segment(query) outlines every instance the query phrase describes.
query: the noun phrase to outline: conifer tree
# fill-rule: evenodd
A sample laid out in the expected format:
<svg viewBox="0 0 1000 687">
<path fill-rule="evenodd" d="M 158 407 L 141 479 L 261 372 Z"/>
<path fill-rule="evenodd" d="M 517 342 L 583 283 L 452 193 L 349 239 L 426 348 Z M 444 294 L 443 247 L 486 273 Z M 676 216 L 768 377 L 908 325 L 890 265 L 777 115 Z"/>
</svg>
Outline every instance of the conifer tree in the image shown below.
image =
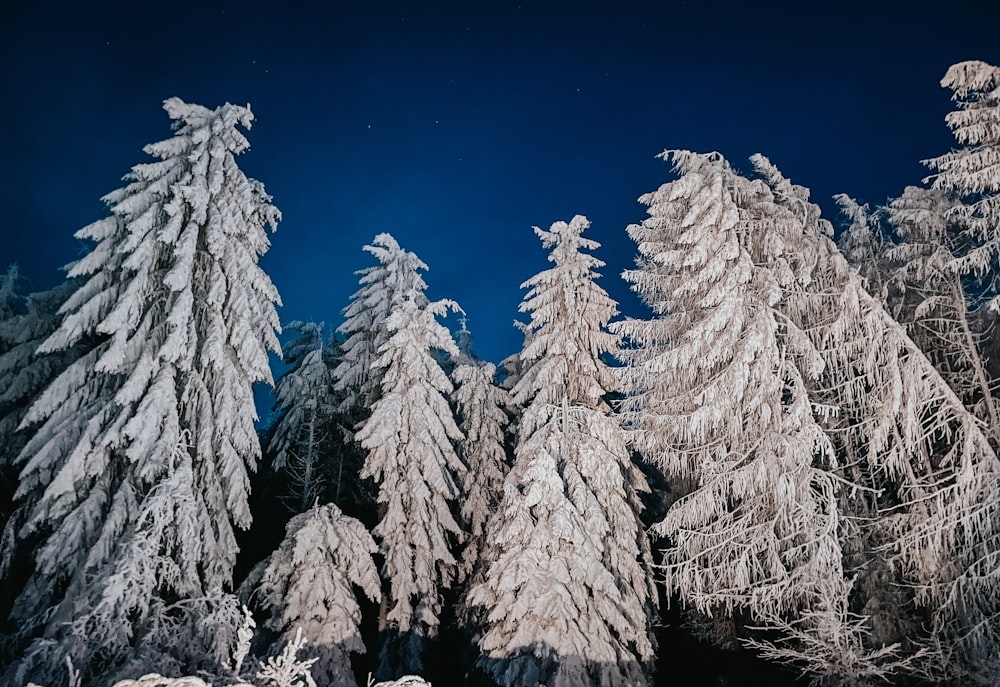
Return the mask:
<svg viewBox="0 0 1000 687">
<path fill-rule="evenodd" d="M 31 402 L 57 374 L 63 370 L 83 346 L 47 355 L 36 355 L 37 348 L 58 327 L 60 306 L 80 284 L 68 280 L 51 290 L 30 294 L 25 297 L 25 312 L 14 314 L 0 322 L 0 466 L 12 466 L 23 445 L 25 436 L 18 428 Z"/>
<path fill-rule="evenodd" d="M 23 396 L 23 384 L 16 381 L 30 358 L 33 348 L 25 345 L 25 341 L 31 339 L 31 332 L 24 332 L 27 300 L 26 281 L 21 277 L 18 265 L 12 264 L 0 278 L 0 495 L 1 503 L 14 493 L 10 486 L 12 479 L 7 473 L 20 447 L 15 444 L 15 434 L 22 413 L 13 412 L 13 401 Z M 0 522 L 5 515 L 0 508 Z"/>
<path fill-rule="evenodd" d="M 361 522 L 345 515 L 333 504 L 326 504 L 297 515 L 288 524 L 284 541 L 243 586 L 250 589 L 256 604 L 269 614 L 263 625 L 281 634 L 282 646 L 294 640 L 299 631 L 310 641 L 302 653 L 301 659 L 316 658 L 310 672 L 321 684 L 333 687 L 356 687 L 356 681 L 351 668 L 350 653 L 366 653 L 360 634 L 361 610 L 354 589 L 358 587 L 372 602 L 380 599 L 380 581 L 372 556 L 377 550 L 376 544 Z"/>
<path fill-rule="evenodd" d="M 419 309 L 428 303 L 425 293 L 427 287 L 420 273 L 428 268 L 414 253 L 401 249 L 396 239 L 386 232 L 375 237 L 371 244 L 362 248 L 378 259 L 378 264 L 359 271 L 361 288 L 352 295 L 351 301 L 344 311 L 345 320 L 337 330 L 344 338 L 341 348 L 341 357 L 334 371 L 337 391 L 345 395 L 340 405 L 342 410 L 363 414 L 379 397 L 381 389 L 377 360 L 382 347 L 391 336 L 385 324 L 389 315 L 405 298 L 414 298 Z"/>
<path fill-rule="evenodd" d="M 880 212 L 872 212 L 867 204 L 862 205 L 845 194 L 836 194 L 834 198 L 849 223 L 842 231 L 838 245 L 850 264 L 866 282 L 869 293 L 882 302 L 886 307 L 890 307 L 888 266 L 886 252 L 888 248 L 888 243 L 882 229 Z"/>
<path fill-rule="evenodd" d="M 852 538 L 877 544 L 867 557 L 877 562 L 890 551 L 889 565 L 875 564 L 874 570 L 892 570 L 896 575 L 895 586 L 910 589 L 911 603 L 930 619 L 917 636 L 909 637 L 911 650 L 923 644 L 919 670 L 938 676 L 960 674 L 963 681 L 978 676 L 988 684 L 999 673 L 991 652 L 998 642 L 993 620 L 1000 608 L 996 575 L 1000 537 L 1000 464 L 980 424 L 905 331 L 865 289 L 860 278 L 830 241 L 832 232 L 804 188 L 790 183 L 765 157 L 754 156 L 754 165 L 773 193 L 776 201 L 802 228 L 797 253 L 817 266 L 784 311 L 808 335 L 823 359 L 823 374 L 810 395 L 815 407 L 833 410 L 829 434 L 836 442 L 844 467 L 842 474 L 857 498 L 877 494 L 877 500 L 866 499 L 859 518 L 851 520 Z M 849 571 L 865 580 L 866 567 Z"/>
<path fill-rule="evenodd" d="M 0 384 L 0 481 L 4 502 L 11 502 L 17 487 L 17 459 L 28 437 L 28 432 L 18 428 L 31 403 L 57 375 L 88 347 L 84 342 L 67 349 L 43 355 L 35 355 L 39 346 L 59 325 L 58 309 L 79 285 L 71 279 L 50 290 L 26 296 L 26 312 L 15 314 L 0 322 Z M 20 581 L 28 572 L 25 567 L 31 542 L 18 534 L 30 505 L 30 499 L 22 499 L 22 503 L 10 512 L 0 514 L 3 529 L 0 538 L 0 579 L 6 582 L 0 592 L 0 617 L 6 617 Z"/>
<path fill-rule="evenodd" d="M 339 504 L 341 474 L 334 469 L 335 484 L 327 485 L 332 461 L 343 456 L 335 448 L 337 400 L 334 392 L 333 359 L 324 341 L 323 324 L 294 321 L 285 326 L 301 334 L 285 347 L 285 360 L 292 366 L 276 383 L 275 395 L 280 414 L 272 426 L 268 441 L 268 451 L 272 456 L 272 470 L 286 472 L 289 478 L 289 492 L 285 499 L 292 512 L 303 513 L 318 502 L 326 501 L 327 492 Z"/>
<path fill-rule="evenodd" d="M 980 61 L 968 61 L 956 64 L 949 68 L 941 82 L 942 86 L 952 90 L 957 109 L 947 115 L 946 120 L 961 148 L 925 162 L 938 173 L 932 177 L 934 188 L 958 195 L 964 201 L 950 213 L 958 219 L 962 228 L 963 252 L 956 257 L 956 267 L 962 274 L 971 274 L 987 282 L 987 288 L 994 294 L 1000 292 L 997 282 L 1000 262 L 1000 173 L 996 160 L 1000 154 L 1000 127 L 996 126 L 1000 110 L 1000 68 Z"/>
<path fill-rule="evenodd" d="M 907 332 L 969 409 L 982 421 L 995 451 L 1000 445 L 1000 410 L 996 396 L 996 381 L 990 373 L 988 356 L 989 330 L 997 317 L 982 305 L 991 298 L 991 294 L 980 294 L 976 297 L 968 292 L 955 259 L 961 253 L 962 231 L 956 217 L 959 202 L 955 197 L 937 189 L 907 187 L 902 195 L 890 203 L 887 212 L 899 241 L 886 250 L 886 254 L 893 268 L 893 284 L 901 299 L 895 318 L 907 327 Z"/>
<path fill-rule="evenodd" d="M 27 282 L 20 273 L 19 266 L 15 263 L 8 266 L 6 271 L 0 279 L 0 323 L 23 313 Z"/>
<path fill-rule="evenodd" d="M 657 529 L 670 542 L 663 556 L 668 589 L 704 615 L 749 615 L 753 624 L 778 627 L 791 618 L 802 621 L 801 608 L 814 615 L 805 631 L 821 644 L 861 654 L 863 641 L 844 619 L 850 587 L 843 574 L 835 480 L 828 470 L 837 464 L 833 445 L 814 416 L 807 390 L 824 368 L 819 352 L 803 330 L 782 312 L 787 291 L 810 280 L 811 256 L 799 254 L 798 224 L 777 208 L 766 185 L 739 177 L 719 154 L 704 155 L 670 150 L 662 156 L 672 160 L 680 178 L 641 198 L 651 216 L 627 230 L 640 249 L 637 268 L 622 275 L 655 313 L 650 320 L 626 320 L 615 327 L 632 344 L 622 354 L 628 364 L 621 371 L 628 394 L 621 408 L 637 449 L 672 479 L 692 483 L 693 489 L 674 503 Z M 820 671 L 838 671 L 838 666 L 821 666 Z"/>
<path fill-rule="evenodd" d="M 530 314 L 525 347 L 518 356 L 520 372 L 512 396 L 524 409 L 519 426 L 514 465 L 504 484 L 503 501 L 489 523 L 483 577 L 469 592 L 468 603 L 481 609 L 486 625 L 478 641 L 482 654 L 479 663 L 502 685 L 570 684 L 621 685 L 645 684 L 653 656 L 650 623 L 655 604 L 645 533 L 638 519 L 639 504 L 634 487 L 634 471 L 623 433 L 605 397 L 617 389 L 613 373 L 601 356 L 618 354 L 619 339 L 606 329 L 618 306 L 594 281 L 603 263 L 587 253 L 600 245 L 580 236 L 590 223 L 580 215 L 568 222 L 555 222 L 548 231 L 535 228 L 554 265 L 521 285 L 528 290 L 520 310 Z"/>
<path fill-rule="evenodd" d="M 40 634 L 15 668 L 17 677 L 49 682 L 66 654 L 90 681 L 151 656 L 179 665 L 221 663 L 227 659 L 238 609 L 229 590 L 237 549 L 233 527 L 249 527 L 248 470 L 255 469 L 260 449 L 254 426 L 252 382 L 271 382 L 267 351 L 278 351 L 277 291 L 257 262 L 270 244 L 265 230 L 281 217 L 260 182 L 245 177 L 234 158 L 249 146 L 239 127 L 249 128 L 253 118 L 250 108 L 227 104 L 214 110 L 170 98 L 163 106 L 174 122 L 175 136 L 144 148 L 156 161 L 136 165 L 126 177 L 127 185 L 105 197 L 111 215 L 77 232 L 76 237 L 93 242 L 92 250 L 68 269 L 81 284 L 62 306 L 60 327 L 37 349 L 43 355 L 89 341 L 93 344 L 47 387 L 23 419 L 33 432 L 22 453 L 19 497 L 29 510 L 21 535 L 44 538 L 34 557 L 35 573 L 19 597 L 11 617 L 29 625 L 37 621 Z"/>
<path fill-rule="evenodd" d="M 512 404 L 508 393 L 492 382 L 497 369 L 490 362 L 479 365 L 461 364 L 454 370 L 453 377 L 458 386 L 454 398 L 462 434 L 461 453 L 468 468 L 461 513 L 467 537 L 460 559 L 459 575 L 462 581 L 470 580 L 479 568 L 480 554 L 485 545 L 486 525 L 489 518 L 496 511 L 500 501 L 503 482 L 508 470 L 506 450 L 506 430 L 509 424 L 509 413 Z"/>
<path fill-rule="evenodd" d="M 380 672 L 386 675 L 421 671 L 426 640 L 437 635 L 442 602 L 441 592 L 455 580 L 457 563 L 452 550 L 463 533 L 452 512 L 461 491 L 466 469 L 454 447 L 462 438 L 447 400 L 454 388 L 432 353 L 435 348 L 455 357 L 459 353 L 448 330 L 436 320 L 458 306 L 445 300 L 428 303 L 423 291 L 424 285 L 416 270 L 424 265 L 385 234 L 376 239 L 381 264 L 394 266 L 391 279 L 406 286 L 391 303 L 383 328 L 387 337 L 373 363 L 381 383 L 381 394 L 357 433 L 356 439 L 367 452 L 361 476 L 375 480 L 380 521 L 373 532 L 380 542 L 388 588 L 380 628 L 388 633 L 380 656 Z"/>
</svg>

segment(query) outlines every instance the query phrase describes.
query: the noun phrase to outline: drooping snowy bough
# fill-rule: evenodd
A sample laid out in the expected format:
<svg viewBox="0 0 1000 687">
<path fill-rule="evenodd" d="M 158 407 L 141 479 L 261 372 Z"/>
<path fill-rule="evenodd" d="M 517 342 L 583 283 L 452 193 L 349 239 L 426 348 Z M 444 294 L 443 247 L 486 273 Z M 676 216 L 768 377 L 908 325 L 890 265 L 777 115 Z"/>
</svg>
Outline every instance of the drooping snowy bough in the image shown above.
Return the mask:
<svg viewBox="0 0 1000 687">
<path fill-rule="evenodd" d="M 432 353 L 436 349 L 457 357 L 458 351 L 449 331 L 436 319 L 459 309 L 454 302 L 445 300 L 428 303 L 423 291 L 426 287 L 416 271 L 424 265 L 401 249 L 389 235 L 377 236 L 381 264 L 402 266 L 393 279 L 408 286 L 390 302 L 390 309 L 383 325 L 385 338 L 373 362 L 381 393 L 355 437 L 367 453 L 361 476 L 375 480 L 380 520 L 374 531 L 380 543 L 389 591 L 384 601 L 380 628 L 388 633 L 380 657 L 380 672 L 385 675 L 421 671 L 426 639 L 437 634 L 444 590 L 456 579 L 457 561 L 453 552 L 463 533 L 453 514 L 467 469 L 454 448 L 463 439 L 447 399 L 454 387 Z"/>
<path fill-rule="evenodd" d="M 637 448 L 675 479 L 692 485 L 690 492 L 672 507 L 659 529 L 667 538 L 665 557 L 668 584 L 683 600 L 706 613 L 739 611 L 753 623 L 779 632 L 779 644 L 760 644 L 775 657 L 796 662 L 823 680 L 864 680 L 899 670 L 942 671 L 949 662 L 940 647 L 980 641 L 997 598 L 987 577 L 1000 494 L 996 458 L 978 423 L 906 333 L 868 292 L 828 237 L 833 233 L 804 189 L 790 184 L 764 157 L 754 156 L 758 179 L 739 176 L 721 156 L 669 151 L 680 178 L 643 198 L 651 217 L 629 229 L 640 250 L 638 267 L 624 275 L 655 312 L 651 321 L 626 320 L 618 328 L 634 346 L 626 349 L 628 394 L 622 409 Z M 900 618 L 880 618 L 898 631 L 873 635 L 866 575 L 889 574 L 895 568 L 912 601 L 935 620 L 928 635 L 910 638 L 898 651 L 882 649 L 887 637 L 899 641 Z M 889 615 L 906 613 L 903 607 L 883 610 Z"/>
<path fill-rule="evenodd" d="M 478 663 L 505 687 L 533 687 L 538 684 L 645 685 L 654 658 L 650 624 L 657 605 L 646 535 L 637 514 L 642 510 L 636 492 L 640 480 L 625 443 L 625 435 L 605 397 L 617 389 L 615 377 L 602 355 L 618 353 L 619 338 L 605 329 L 618 306 L 594 281 L 603 263 L 586 252 L 600 245 L 580 235 L 590 224 L 582 215 L 569 222 L 555 222 L 548 231 L 535 228 L 555 265 L 524 283 L 527 293 L 520 310 L 530 314 L 525 345 L 517 360 L 519 374 L 512 396 L 524 409 L 519 423 L 514 466 L 505 481 L 500 506 L 488 524 L 483 577 L 472 585 L 467 602 L 485 619 Z"/>
<path fill-rule="evenodd" d="M 234 159 L 249 146 L 239 127 L 249 127 L 253 117 L 248 107 L 226 105 L 212 110 L 171 98 L 163 106 L 174 121 L 175 136 L 144 148 L 157 161 L 133 166 L 126 186 L 104 197 L 111 214 L 76 233 L 94 247 L 67 272 L 81 284 L 61 308 L 61 325 L 38 349 L 41 354 L 68 349 L 83 341 L 91 344 L 37 399 L 22 423 L 33 432 L 19 459 L 23 466 L 17 498 L 29 509 L 21 536 L 40 536 L 33 576 L 17 600 L 12 617 L 37 637 L 13 670 L 20 680 L 49 681 L 68 654 L 88 681 L 147 661 L 175 667 L 221 664 L 230 651 L 239 610 L 229 590 L 237 549 L 233 527 L 249 527 L 248 476 L 260 457 L 251 384 L 271 381 L 267 351 L 278 351 L 277 291 L 257 262 L 269 245 L 266 229 L 281 217 L 261 183 L 245 176 Z"/>
</svg>

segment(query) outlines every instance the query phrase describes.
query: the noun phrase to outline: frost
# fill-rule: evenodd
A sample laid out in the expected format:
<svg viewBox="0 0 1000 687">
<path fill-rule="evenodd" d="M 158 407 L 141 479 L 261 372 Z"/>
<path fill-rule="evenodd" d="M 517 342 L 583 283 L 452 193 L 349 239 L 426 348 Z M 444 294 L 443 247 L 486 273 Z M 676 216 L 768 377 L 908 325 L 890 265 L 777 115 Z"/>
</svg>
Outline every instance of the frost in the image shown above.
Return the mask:
<svg viewBox="0 0 1000 687">
<path fill-rule="evenodd" d="M 390 590 L 384 602 L 384 627 L 399 638 L 382 646 L 381 673 L 421 670 L 424 639 L 437 634 L 442 601 L 440 592 L 455 580 L 457 563 L 453 550 L 463 531 L 451 512 L 460 495 L 466 467 L 457 454 L 454 446 L 463 439 L 447 400 L 454 387 L 432 354 L 435 349 L 457 357 L 458 350 L 448 330 L 436 319 L 459 309 L 452 301 L 427 302 L 422 281 L 415 271 L 424 265 L 387 235 L 380 235 L 375 243 L 382 264 L 399 266 L 385 276 L 393 282 L 412 285 L 405 291 L 391 291 L 383 326 L 384 338 L 372 363 L 382 384 L 379 396 L 355 437 L 367 453 L 361 476 L 372 479 L 378 488 L 379 522 L 374 531 L 380 543 Z"/>
<path fill-rule="evenodd" d="M 355 680 L 351 669 L 350 654 L 366 652 L 360 635 L 361 610 L 354 592 L 356 586 L 373 602 L 381 598 L 379 576 L 371 555 L 378 550 L 370 534 L 358 520 L 345 516 L 333 503 L 316 507 L 291 519 L 286 529 L 286 536 L 279 549 L 264 562 L 259 576 L 252 576 L 244 592 L 268 615 L 263 625 L 280 634 L 287 646 L 293 645 L 298 632 L 305 631 L 311 645 L 302 652 L 313 661 L 312 673 L 322 684 L 331 687 L 355 687 Z"/>
<path fill-rule="evenodd" d="M 43 535 L 34 557 L 36 574 L 18 597 L 11 617 L 46 634 L 32 643 L 14 672 L 44 679 L 59 654 L 70 655 L 90 681 L 148 651 L 176 654 L 178 660 L 225 660 L 228 634 L 218 630 L 236 610 L 227 594 L 237 550 L 233 527 L 249 526 L 248 470 L 254 470 L 261 451 L 254 426 L 252 383 L 270 381 L 268 350 L 277 352 L 277 290 L 256 263 L 267 247 L 266 229 L 281 217 L 260 184 L 244 176 L 234 159 L 248 144 L 235 127 L 250 123 L 249 109 L 228 104 L 213 110 L 174 99 L 164 105 L 176 121 L 174 138 L 145 148 L 165 164 L 139 165 L 126 177 L 127 185 L 106 197 L 112 216 L 80 232 L 97 244 L 69 273 L 80 275 L 59 313 L 59 326 L 36 350 L 39 356 L 80 347 L 71 363 L 34 402 L 22 423 L 32 430 L 18 460 L 23 465 L 17 497 L 25 512 L 21 536 Z"/>
<path fill-rule="evenodd" d="M 527 292 L 520 308 L 532 318 L 525 328 L 525 344 L 516 361 L 518 376 L 511 395 L 524 408 L 517 430 L 516 460 L 504 483 L 501 504 L 488 523 L 482 575 L 472 584 L 466 600 L 483 626 L 478 642 L 482 654 L 477 663 L 505 686 L 597 680 L 606 685 L 645 684 L 653 656 L 651 622 L 656 600 L 645 533 L 638 519 L 639 503 L 632 485 L 633 470 L 623 432 L 604 396 L 616 389 L 614 375 L 601 356 L 618 353 L 619 339 L 605 329 L 618 306 L 594 281 L 603 263 L 583 251 L 597 249 L 598 243 L 580 236 L 590 223 L 580 215 L 568 222 L 555 222 L 548 231 L 535 228 L 554 266 L 524 283 Z"/>
</svg>

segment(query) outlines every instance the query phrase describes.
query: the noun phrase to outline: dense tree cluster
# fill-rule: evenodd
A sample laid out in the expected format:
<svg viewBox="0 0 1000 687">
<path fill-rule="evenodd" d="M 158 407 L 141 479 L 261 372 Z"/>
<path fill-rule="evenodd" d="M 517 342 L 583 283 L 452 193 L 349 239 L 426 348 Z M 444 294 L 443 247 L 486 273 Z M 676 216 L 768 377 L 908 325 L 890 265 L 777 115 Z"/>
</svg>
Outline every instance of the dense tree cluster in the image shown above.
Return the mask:
<svg viewBox="0 0 1000 687">
<path fill-rule="evenodd" d="M 598 283 L 601 262 L 582 215 L 535 230 L 552 266 L 523 282 L 524 346 L 498 366 L 478 359 L 458 303 L 426 297 L 425 264 L 385 232 L 363 248 L 373 258 L 332 335 L 318 322 L 289 322 L 272 414 L 258 424 L 252 385 L 272 382 L 270 353 L 281 356 L 278 291 L 258 264 L 281 215 L 261 185 L 237 166 L 253 116 L 248 106 L 205 107 L 167 99 L 174 136 L 144 148 L 154 161 L 137 164 L 106 200 L 108 216 L 76 232 L 89 248 L 54 290 L 34 293 L 14 265 L 0 279 L 0 617 L 0 683 L 98 685 L 145 674 L 128 684 L 356 685 L 366 666 L 393 684 L 413 684 L 446 639 L 465 645 L 452 657 L 468 682 L 506 687 L 565 686 L 640 687 L 654 683 L 662 597 L 699 637 L 795 668 L 816 686 L 995 684 L 1000 680 L 1000 362 L 996 332 L 1000 296 L 1000 68 L 968 61 L 951 67 L 941 83 L 953 92 L 957 109 L 946 118 L 960 147 L 926 162 L 934 174 L 877 209 L 838 195 L 843 220 L 837 230 L 808 195 L 760 154 L 742 171 L 717 153 L 666 150 L 674 177 L 641 199 L 648 217 L 626 229 L 637 250 L 636 265 L 621 275 L 648 308 L 642 317 L 619 317 L 618 305 Z"/>
</svg>

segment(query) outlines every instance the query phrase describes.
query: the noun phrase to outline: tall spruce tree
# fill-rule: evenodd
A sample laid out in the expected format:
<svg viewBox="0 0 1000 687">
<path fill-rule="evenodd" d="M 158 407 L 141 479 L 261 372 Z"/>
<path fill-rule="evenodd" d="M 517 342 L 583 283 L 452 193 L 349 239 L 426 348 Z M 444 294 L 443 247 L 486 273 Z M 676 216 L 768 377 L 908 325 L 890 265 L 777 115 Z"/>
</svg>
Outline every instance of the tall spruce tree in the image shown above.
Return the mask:
<svg viewBox="0 0 1000 687">
<path fill-rule="evenodd" d="M 392 298 L 384 325 L 385 338 L 373 363 L 382 391 L 355 437 L 367 453 L 361 476 L 375 481 L 380 520 L 374 531 L 379 541 L 388 588 L 380 624 L 386 635 L 380 658 L 380 671 L 384 677 L 422 671 L 426 641 L 438 633 L 442 603 L 441 591 L 455 580 L 457 563 L 453 550 L 463 533 L 453 514 L 467 470 L 454 448 L 462 437 L 447 400 L 454 388 L 433 354 L 435 349 L 456 357 L 459 352 L 448 330 L 437 319 L 458 308 L 452 301 L 427 302 L 424 283 L 416 271 L 424 264 L 398 246 L 392 237 L 384 234 L 377 238 L 381 264 L 394 266 L 393 283 L 407 285 Z"/>
<path fill-rule="evenodd" d="M 958 269 L 956 257 L 961 254 L 962 230 L 955 211 L 961 206 L 955 195 L 936 189 L 926 189 L 910 186 L 887 207 L 887 215 L 894 228 L 897 241 L 885 250 L 891 269 L 892 283 L 899 302 L 895 307 L 896 319 L 907 327 L 907 332 L 969 409 L 973 410 L 982 422 L 995 450 L 1000 447 L 1000 403 L 996 398 L 997 384 L 990 370 L 991 330 L 997 315 L 984 306 L 993 294 L 980 292 L 972 282 L 967 287 L 965 275 Z"/>
<path fill-rule="evenodd" d="M 68 655 L 89 681 L 155 658 L 166 669 L 199 663 L 211 667 L 227 660 L 239 612 L 229 590 L 237 549 L 233 528 L 249 526 L 248 471 L 254 469 L 261 450 L 254 427 L 252 383 L 271 381 L 267 351 L 278 351 L 277 291 L 257 262 L 270 244 L 265 230 L 281 217 L 261 183 L 245 176 L 234 159 L 249 146 L 239 127 L 249 128 L 253 118 L 250 108 L 227 104 L 214 110 L 170 98 L 163 106 L 174 123 L 175 136 L 143 149 L 157 160 L 132 167 L 126 186 L 104 197 L 111 215 L 77 232 L 76 237 L 94 242 L 92 250 L 69 268 L 69 276 L 82 282 L 62 307 L 60 327 L 37 349 L 40 355 L 67 349 L 82 341 L 94 341 L 36 400 L 23 421 L 33 432 L 21 455 L 23 466 L 18 496 L 29 511 L 21 535 L 43 538 L 34 556 L 35 573 L 15 604 L 13 620 L 38 628 L 30 648 L 11 670 L 20 678 L 51 682 Z"/>
<path fill-rule="evenodd" d="M 889 244 L 882 226 L 882 214 L 880 210 L 872 211 L 867 204 L 862 205 L 845 194 L 836 194 L 834 198 L 842 214 L 849 222 L 841 231 L 838 246 L 851 265 L 865 281 L 868 291 L 888 308 L 892 299 L 889 294 L 889 274 L 891 270 L 886 253 Z"/>
<path fill-rule="evenodd" d="M 18 265 L 15 263 L 8 266 L 6 271 L 0 279 L 0 323 L 18 314 L 23 314 L 25 309 L 24 304 L 27 294 L 27 282 L 21 274 Z"/>
<path fill-rule="evenodd" d="M 0 321 L 0 467 L 12 467 L 24 444 L 26 432 L 18 429 L 32 401 L 87 345 L 83 343 L 69 349 L 47 354 L 36 354 L 38 348 L 54 331 L 59 323 L 58 309 L 80 284 L 72 280 L 68 280 L 50 290 L 29 294 L 24 298 L 26 310 Z"/>
<path fill-rule="evenodd" d="M 0 594 L 0 617 L 6 617 L 20 584 L 30 571 L 28 560 L 33 539 L 18 536 L 31 504 L 29 499 L 23 499 L 15 506 L 13 499 L 17 486 L 18 458 L 30 433 L 20 425 L 34 399 L 77 357 L 88 348 L 88 343 L 82 341 L 66 349 L 46 354 L 35 354 L 38 348 L 59 326 L 59 308 L 80 284 L 73 280 L 67 280 L 50 290 L 29 294 L 26 298 L 26 311 L 0 321 L 0 383 L 0 486 L 2 502 L 11 506 L 10 512 L 0 512 L 3 530 L 0 536 L 0 577 L 5 583 Z M 0 651 L 0 662 L 6 657 Z"/>
<path fill-rule="evenodd" d="M 461 511 L 467 537 L 460 559 L 460 577 L 464 581 L 471 579 L 480 568 L 480 553 L 486 545 L 486 524 L 499 505 L 503 482 L 508 471 L 506 448 L 506 435 L 512 403 L 508 392 L 493 383 L 496 367 L 489 363 L 477 364 L 461 364 L 454 370 L 453 377 L 458 386 L 453 396 L 462 433 L 461 454 L 468 468 Z"/>
<path fill-rule="evenodd" d="M 316 658 L 310 672 L 322 685 L 330 687 L 357 687 L 349 656 L 353 653 L 366 653 L 361 636 L 361 611 L 355 587 L 372 601 L 378 601 L 381 593 L 378 573 L 372 555 L 378 548 L 362 522 L 344 515 L 335 504 L 318 505 L 292 518 L 286 529 L 286 536 L 278 549 L 262 563 L 241 587 L 258 607 L 269 614 L 262 624 L 281 635 L 275 648 L 288 646 L 300 631 L 309 641 L 300 659 Z"/>
<path fill-rule="evenodd" d="M 377 362 L 382 347 L 391 336 L 385 324 L 389 315 L 405 298 L 413 298 L 419 308 L 429 303 L 424 293 L 427 287 L 420 273 L 427 270 L 427 265 L 411 252 L 401 249 L 396 239 L 387 233 L 380 233 L 363 249 L 378 259 L 378 264 L 359 271 L 361 288 L 352 295 L 350 303 L 344 310 L 345 320 L 336 331 L 345 338 L 341 346 L 341 357 L 334 370 L 337 391 L 344 395 L 340 405 L 343 411 L 353 411 L 360 419 L 382 393 Z"/>
<path fill-rule="evenodd" d="M 908 592 L 909 604 L 890 609 L 888 621 L 901 624 L 897 617 L 913 607 L 923 622 L 909 624 L 918 630 L 904 640 L 904 647 L 922 650 L 917 671 L 989 682 L 998 674 L 994 648 L 998 645 L 994 620 L 1000 607 L 996 575 L 1000 537 L 1000 463 L 979 422 L 907 333 L 866 290 L 863 282 L 828 238 L 833 233 L 805 188 L 790 183 L 765 157 L 754 156 L 754 165 L 773 193 L 776 203 L 802 228 L 797 253 L 817 266 L 782 311 L 807 334 L 823 360 L 823 371 L 810 396 L 816 409 L 830 409 L 828 432 L 843 457 L 840 475 L 854 486 L 844 507 L 854 506 L 847 538 L 872 544 L 863 557 L 869 562 L 848 571 L 864 589 L 867 576 L 888 571 L 894 576 L 876 583 L 877 588 L 888 582 Z"/>
<path fill-rule="evenodd" d="M 587 253 L 600 245 L 581 236 L 590 223 L 580 215 L 568 222 L 555 222 L 548 231 L 534 228 L 554 265 L 521 285 L 528 290 L 520 310 L 530 314 L 513 397 L 524 409 L 519 426 L 514 465 L 505 482 L 502 502 L 488 526 L 483 578 L 469 591 L 469 604 L 481 608 L 486 625 L 478 641 L 482 653 L 479 664 L 504 686 L 592 684 L 604 686 L 645 684 L 653 658 L 651 619 L 656 604 L 646 535 L 638 517 L 640 506 L 635 489 L 635 473 L 624 435 L 606 397 L 617 389 L 615 377 L 603 357 L 619 353 L 619 338 L 606 329 L 618 306 L 595 282 L 602 262 Z"/>
<path fill-rule="evenodd" d="M 1000 264 L 1000 172 L 996 160 L 1000 152 L 1000 127 L 996 124 L 1000 109 L 1000 68 L 980 61 L 967 61 L 950 66 L 940 84 L 952 90 L 957 109 L 947 115 L 946 120 L 961 148 L 925 162 L 938 173 L 932 177 L 933 187 L 959 196 L 964 201 L 951 212 L 960 222 L 964 247 L 960 255 L 956 256 L 957 266 L 964 274 L 971 274 L 988 283 L 988 288 L 995 294 L 999 292 Z"/>
<path fill-rule="evenodd" d="M 344 451 L 338 446 L 337 399 L 334 390 L 333 368 L 335 363 L 324 337 L 323 323 L 294 321 L 285 327 L 300 334 L 285 347 L 285 359 L 292 367 L 276 381 L 275 394 L 279 415 L 270 429 L 267 445 L 268 452 L 272 457 L 271 468 L 284 474 L 289 482 L 283 498 L 292 512 L 303 513 L 319 502 L 326 502 L 331 498 L 341 506 Z M 341 464 L 335 468 L 330 464 L 338 459 Z"/>
<path fill-rule="evenodd" d="M 707 616 L 740 614 L 756 625 L 779 627 L 791 619 L 832 657 L 839 650 L 845 663 L 863 654 L 863 639 L 845 616 L 850 588 L 843 572 L 835 478 L 828 470 L 838 464 L 832 444 L 814 414 L 807 391 L 824 369 L 820 354 L 803 330 L 782 312 L 790 290 L 811 280 L 811 255 L 800 254 L 799 223 L 777 207 L 767 185 L 740 177 L 720 155 L 669 151 L 662 156 L 673 161 L 678 179 L 639 199 L 650 208 L 648 219 L 627 229 L 639 249 L 638 265 L 623 276 L 655 313 L 650 320 L 625 320 L 615 327 L 631 344 L 622 354 L 627 363 L 621 370 L 627 394 L 621 408 L 636 448 L 678 484 L 689 483 L 692 489 L 671 506 L 657 530 L 668 539 L 663 559 L 668 590 Z M 850 665 L 811 665 L 816 672 L 850 672 Z"/>
</svg>

